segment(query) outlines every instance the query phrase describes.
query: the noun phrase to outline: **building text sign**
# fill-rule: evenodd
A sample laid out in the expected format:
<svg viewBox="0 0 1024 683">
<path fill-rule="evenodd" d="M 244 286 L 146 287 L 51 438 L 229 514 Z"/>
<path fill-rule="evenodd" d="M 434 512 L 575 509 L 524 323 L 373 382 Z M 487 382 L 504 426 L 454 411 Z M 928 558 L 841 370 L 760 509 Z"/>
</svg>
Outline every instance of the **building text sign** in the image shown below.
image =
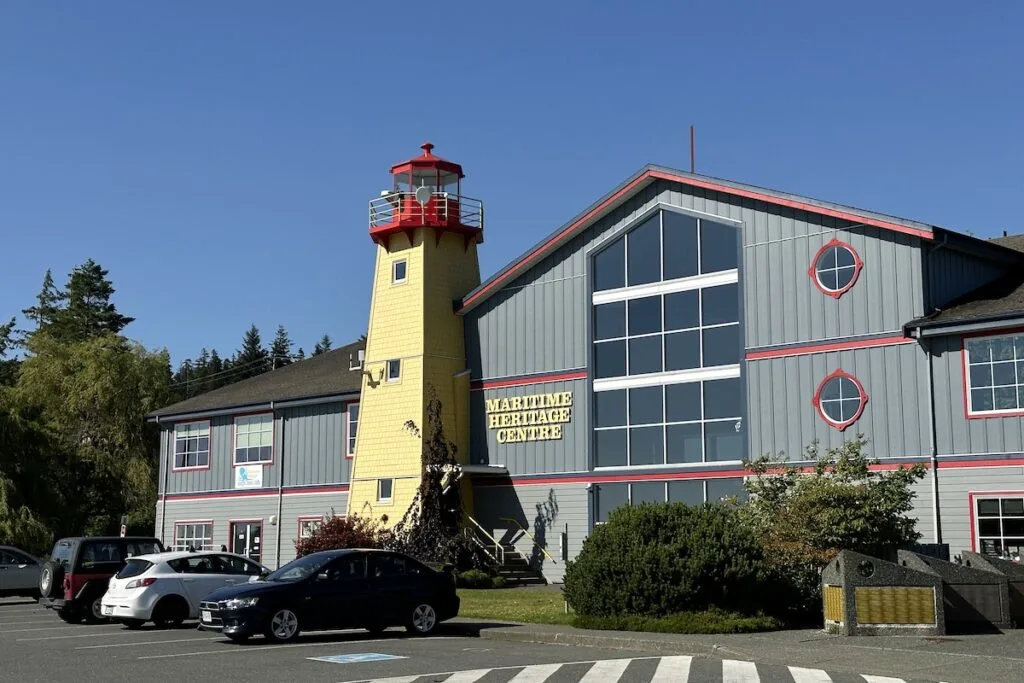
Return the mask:
<svg viewBox="0 0 1024 683">
<path fill-rule="evenodd" d="M 558 392 L 486 400 L 486 410 L 488 429 L 497 430 L 496 438 L 499 444 L 535 441 L 557 440 L 563 437 L 563 424 L 571 422 L 573 397 L 572 392 Z"/>
</svg>

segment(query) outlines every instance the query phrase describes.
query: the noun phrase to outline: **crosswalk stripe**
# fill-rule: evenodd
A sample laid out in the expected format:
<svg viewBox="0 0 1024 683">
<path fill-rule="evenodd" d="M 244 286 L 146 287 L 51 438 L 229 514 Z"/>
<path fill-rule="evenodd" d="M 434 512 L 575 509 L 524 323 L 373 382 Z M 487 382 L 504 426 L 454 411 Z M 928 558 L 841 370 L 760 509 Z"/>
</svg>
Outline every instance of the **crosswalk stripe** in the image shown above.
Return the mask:
<svg viewBox="0 0 1024 683">
<path fill-rule="evenodd" d="M 564 664 L 548 664 L 546 665 L 539 665 L 529 666 L 525 668 L 509 681 L 509 683 L 542 683 L 561 668 Z"/>
<path fill-rule="evenodd" d="M 757 671 L 756 664 L 752 662 L 736 660 L 723 660 L 722 665 L 722 683 L 760 683 L 760 678 Z"/>
<path fill-rule="evenodd" d="M 668 656 L 661 659 L 650 683 L 687 683 L 689 675 L 692 657 L 688 656 Z"/>
<path fill-rule="evenodd" d="M 577 683 L 612 683 L 618 681 L 632 660 L 628 659 L 622 659 L 618 660 L 608 660 L 596 662 L 593 666 Z"/>
<path fill-rule="evenodd" d="M 472 670 L 457 672 L 445 680 L 444 683 L 474 683 L 485 676 L 492 669 L 480 669 L 476 670 Z"/>
<path fill-rule="evenodd" d="M 905 683 L 904 679 L 899 678 L 871 675 L 863 674 L 860 676 L 868 683 Z"/>
<path fill-rule="evenodd" d="M 825 671 L 818 669 L 810 669 L 790 666 L 788 669 L 795 683 L 832 683 L 832 679 Z"/>
</svg>

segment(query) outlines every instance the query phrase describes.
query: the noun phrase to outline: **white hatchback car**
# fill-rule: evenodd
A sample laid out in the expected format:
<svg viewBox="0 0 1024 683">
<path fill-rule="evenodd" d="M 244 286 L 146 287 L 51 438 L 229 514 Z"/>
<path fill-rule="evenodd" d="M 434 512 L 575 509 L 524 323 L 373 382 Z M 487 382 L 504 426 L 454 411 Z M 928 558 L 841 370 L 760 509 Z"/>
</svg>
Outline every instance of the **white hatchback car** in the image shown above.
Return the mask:
<svg viewBox="0 0 1024 683">
<path fill-rule="evenodd" d="M 128 559 L 125 565 L 109 582 L 107 590 L 101 601 L 101 612 L 103 616 L 125 624 L 130 628 L 137 628 L 149 620 L 158 627 L 172 627 L 180 625 L 185 619 L 198 619 L 200 601 L 207 595 L 218 589 L 247 582 L 271 571 L 267 568 L 245 557 L 224 552 L 207 552 L 172 552 L 136 556 Z"/>
</svg>

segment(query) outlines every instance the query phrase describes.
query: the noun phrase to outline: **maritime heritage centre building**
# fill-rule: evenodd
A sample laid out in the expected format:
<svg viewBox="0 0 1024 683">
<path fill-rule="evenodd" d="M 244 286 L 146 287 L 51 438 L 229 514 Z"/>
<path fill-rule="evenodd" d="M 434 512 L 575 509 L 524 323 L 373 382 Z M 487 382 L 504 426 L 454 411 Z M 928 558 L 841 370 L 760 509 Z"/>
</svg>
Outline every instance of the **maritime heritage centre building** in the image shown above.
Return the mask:
<svg viewBox="0 0 1024 683">
<path fill-rule="evenodd" d="M 294 557 L 294 543 L 330 514 L 367 515 L 394 524 L 412 504 L 421 473 L 421 440 L 407 424 L 424 425 L 428 400 L 440 400 L 445 434 L 458 446 L 460 482 L 475 534 L 513 547 L 550 581 L 559 581 L 587 535 L 617 506 L 664 500 L 697 503 L 742 494 L 743 459 L 778 452 L 799 463 L 812 440 L 827 449 L 862 434 L 883 469 L 923 461 L 930 473 L 918 486 L 915 511 L 923 542 L 947 543 L 953 555 L 965 549 L 1014 556 L 1024 547 L 1024 238 L 980 239 L 938 226 L 653 165 L 640 170 L 485 281 L 480 280 L 477 251 L 484 247 L 483 203 L 463 195 L 463 168 L 435 155 L 428 143 L 420 155 L 391 167 L 393 186 L 370 202 L 369 236 L 377 245 L 367 338 L 362 341 L 164 408 L 150 416 L 163 427 L 156 532 L 169 546 L 228 547 L 276 567 Z"/>
</svg>

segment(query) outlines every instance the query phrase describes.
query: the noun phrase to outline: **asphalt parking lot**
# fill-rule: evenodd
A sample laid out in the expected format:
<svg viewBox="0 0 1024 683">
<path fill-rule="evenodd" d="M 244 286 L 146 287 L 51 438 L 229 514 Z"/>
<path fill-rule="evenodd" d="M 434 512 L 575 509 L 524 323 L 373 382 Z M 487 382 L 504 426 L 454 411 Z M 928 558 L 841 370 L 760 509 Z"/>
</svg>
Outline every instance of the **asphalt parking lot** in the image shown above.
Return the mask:
<svg viewBox="0 0 1024 683">
<path fill-rule="evenodd" d="M 198 631 L 192 621 L 177 629 L 158 630 L 150 626 L 132 632 L 117 624 L 89 625 L 66 625 L 54 613 L 26 600 L 4 599 L 0 601 L 0 658 L 3 681 L 96 681 L 109 682 L 208 681 L 328 681 L 332 683 L 412 676 L 463 670 L 561 663 L 633 656 L 629 652 L 545 645 L 496 643 L 465 636 L 460 627 L 443 625 L 436 636 L 424 638 L 408 637 L 403 629 L 391 629 L 376 638 L 364 631 L 345 631 L 301 636 L 295 644 L 270 645 L 257 638 L 246 644 L 235 644 L 217 634 Z M 311 659 L 338 655 L 393 656 L 393 660 L 333 662 Z"/>
</svg>

